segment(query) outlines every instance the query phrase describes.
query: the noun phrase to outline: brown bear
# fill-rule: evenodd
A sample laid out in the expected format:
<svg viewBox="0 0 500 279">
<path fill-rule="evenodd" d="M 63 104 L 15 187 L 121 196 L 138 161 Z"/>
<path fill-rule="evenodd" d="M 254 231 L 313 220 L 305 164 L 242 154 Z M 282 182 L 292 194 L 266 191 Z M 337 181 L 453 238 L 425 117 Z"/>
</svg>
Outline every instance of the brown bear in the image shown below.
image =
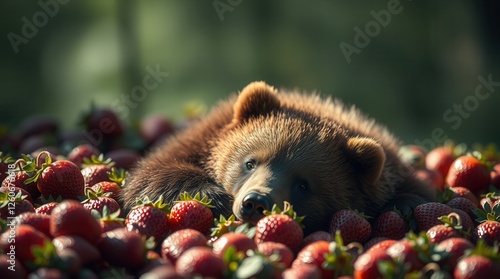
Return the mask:
<svg viewBox="0 0 500 279">
<path fill-rule="evenodd" d="M 321 97 L 317 94 L 306 94 L 295 91 L 279 91 L 263 82 L 254 82 L 245 87 L 240 94 L 220 103 L 205 117 L 185 130 L 169 138 L 141 160 L 131 174 L 123 190 L 122 202 L 127 210 L 134 204 L 137 197 L 147 196 L 154 199 L 162 195 L 167 202 L 176 200 L 180 192 L 187 191 L 193 194 L 199 192 L 213 198 L 215 216 L 235 214 L 241 220 L 256 223 L 263 215 L 263 211 L 271 208 L 273 204 L 283 206 L 284 201 L 290 202 L 299 215 L 305 215 L 304 224 L 306 233 L 318 230 L 327 230 L 331 216 L 338 210 L 347 208 L 356 209 L 374 217 L 382 211 L 396 206 L 406 212 L 418 204 L 434 199 L 434 189 L 413 177 L 411 168 L 403 164 L 398 157 L 399 142 L 386 128 L 364 115 L 354 107 L 347 107 L 341 101 Z"/>
</svg>

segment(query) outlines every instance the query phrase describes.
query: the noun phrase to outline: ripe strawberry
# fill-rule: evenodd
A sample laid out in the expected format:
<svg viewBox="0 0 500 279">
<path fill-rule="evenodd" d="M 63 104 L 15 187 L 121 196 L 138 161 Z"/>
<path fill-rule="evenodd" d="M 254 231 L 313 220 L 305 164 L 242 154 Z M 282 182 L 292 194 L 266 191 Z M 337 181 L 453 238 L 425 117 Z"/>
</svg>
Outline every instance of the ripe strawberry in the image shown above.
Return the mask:
<svg viewBox="0 0 500 279">
<path fill-rule="evenodd" d="M 50 236 L 50 217 L 49 215 L 31 212 L 26 212 L 19 215 L 15 218 L 15 222 L 18 224 L 24 224 L 29 225 L 33 227 L 47 236 Z"/>
<path fill-rule="evenodd" d="M 256 232 L 254 240 L 257 244 L 268 241 L 278 242 L 287 245 L 292 251 L 296 251 L 299 249 L 303 236 L 302 228 L 300 223 L 304 217 L 298 217 L 292 206 L 287 202 L 285 201 L 283 211 L 276 205 L 274 205 L 271 212 L 263 212 L 267 215 L 259 220 L 256 225 Z"/>
<path fill-rule="evenodd" d="M 399 211 L 396 210 L 392 211 L 388 211 L 381 214 L 375 221 L 373 228 L 373 233 L 372 237 L 386 237 L 386 238 L 398 240 L 404 237 L 409 230 L 410 229 L 407 221 L 403 217 Z"/>
<path fill-rule="evenodd" d="M 6 187 L 2 186 L 1 188 L 0 186 L 0 192 L 2 193 L 6 193 L 8 194 L 10 192 L 18 193 L 20 190 L 22 194 L 22 196 L 26 196 L 25 199 L 29 201 L 33 204 L 34 201 L 31 196 L 25 189 L 17 187 Z"/>
<path fill-rule="evenodd" d="M 451 272 L 455 269 L 456 264 L 457 264 L 459 259 L 464 255 L 465 251 L 474 248 L 474 245 L 468 240 L 464 238 L 460 237 L 449 238 L 444 240 L 437 244 L 436 249 L 445 251 L 448 255 L 443 263 L 443 267 L 447 270 Z"/>
<path fill-rule="evenodd" d="M 143 236 L 136 232 L 127 230 L 126 228 L 120 228 L 104 233 L 97 245 L 97 247 L 103 259 L 107 261 L 111 265 L 119 267 L 138 268 L 142 267 L 146 261 L 146 254 L 147 248 L 150 248 L 150 243 L 146 243 Z"/>
<path fill-rule="evenodd" d="M 96 243 L 99 239 L 102 231 L 100 225 L 90 212 L 85 209 L 81 203 L 71 200 L 64 200 L 54 208 L 50 216 L 50 233 L 52 237 L 56 237 L 64 235 L 74 235 L 82 237 L 91 243 Z"/>
<path fill-rule="evenodd" d="M 141 137 L 150 145 L 156 142 L 169 135 L 174 131 L 174 127 L 172 123 L 166 118 L 160 115 L 151 115 L 142 119 L 139 128 Z"/>
<path fill-rule="evenodd" d="M 128 170 L 132 169 L 135 165 L 140 159 L 141 155 L 137 152 L 133 150 L 122 148 L 118 149 L 115 149 L 110 151 L 105 154 L 107 159 L 108 158 L 115 162 L 115 167 L 121 169 Z"/>
<path fill-rule="evenodd" d="M 221 215 L 218 221 L 216 218 L 214 221 L 214 225 L 211 229 L 211 234 L 210 234 L 215 241 L 218 237 L 219 237 L 229 232 L 234 232 L 239 226 L 243 224 L 242 221 L 236 220 L 234 215 L 232 215 L 228 218 L 227 219 L 223 216 Z"/>
<path fill-rule="evenodd" d="M 16 187 L 20 188 L 24 190 L 29 194 L 29 198 L 30 202 L 33 202 L 33 200 L 39 197 L 41 193 L 40 192 L 37 187 L 37 186 L 36 182 L 32 182 L 26 183 L 24 182 L 30 178 L 29 174 L 25 171 L 16 171 L 13 176 L 10 176 L 2 181 L 2 187 Z"/>
<path fill-rule="evenodd" d="M 36 174 L 24 183 L 29 183 L 33 181 L 37 181 L 37 187 L 41 194 L 47 197 L 50 195 L 56 196 L 60 196 L 64 199 L 76 199 L 84 195 L 84 180 L 82 175 L 78 166 L 71 162 L 66 160 L 59 160 L 54 162 L 47 156 L 45 163 L 43 163 L 41 168 L 37 170 Z"/>
<path fill-rule="evenodd" d="M 464 231 L 462 225 L 460 216 L 456 213 L 453 212 L 446 216 L 438 217 L 442 224 L 431 227 L 426 233 L 431 243 L 439 243 L 446 239 L 454 237 L 465 237 L 469 234 Z"/>
<path fill-rule="evenodd" d="M 305 265 L 300 265 L 295 267 L 289 268 L 283 271 L 282 276 L 283 279 L 319 279 L 321 278 L 321 274 L 320 270 L 316 265 L 308 264 L 303 264 Z"/>
<path fill-rule="evenodd" d="M 46 243 L 50 243 L 50 239 L 44 234 L 29 225 L 22 224 L 18 226 L 11 221 L 8 225 L 14 224 L 12 227 L 12 231 L 10 230 L 5 231 L 0 237 L 0 246 L 6 254 L 11 255 L 15 255 L 15 259 L 19 260 L 26 267 L 31 267 L 36 258 L 33 249 L 35 246 L 42 247 Z"/>
<path fill-rule="evenodd" d="M 203 234 L 196 230 L 192 229 L 183 229 L 174 232 L 166 238 L 163 241 L 161 245 L 161 254 L 162 258 L 170 260 L 171 262 L 175 264 L 180 255 L 190 248 L 198 246 L 206 246 L 207 240 Z"/>
<path fill-rule="evenodd" d="M 213 224 L 213 214 L 210 208 L 215 208 L 211 204 L 211 200 L 206 196 L 200 199 L 200 195 L 198 192 L 193 199 L 190 195 L 186 192 L 180 194 L 180 200 L 173 205 L 170 212 L 169 221 L 172 231 L 188 228 L 196 229 L 197 230 L 204 234 L 208 234 Z"/>
<path fill-rule="evenodd" d="M 453 212 L 458 214 L 460 217 L 463 229 L 463 231 L 467 232 L 471 232 L 474 228 L 475 226 L 473 222 L 473 219 L 467 213 L 462 210 L 458 209 L 453 209 Z M 468 237 L 470 237 L 470 234 L 468 234 Z"/>
<path fill-rule="evenodd" d="M 464 187 L 457 186 L 455 187 L 447 187 L 445 188 L 445 192 L 443 198 L 441 202 L 445 203 L 452 199 L 456 197 L 460 197 L 468 199 L 476 206 L 480 203 L 479 202 L 475 194 L 474 194 L 468 189 Z"/>
<path fill-rule="evenodd" d="M 422 169 L 418 169 L 414 172 L 414 176 L 418 179 L 425 182 L 430 185 L 431 185 L 436 189 L 443 192 L 445 183 L 444 178 L 440 172 L 436 170 Z"/>
<path fill-rule="evenodd" d="M 476 217 L 475 216 L 473 212 L 473 210 L 477 209 L 479 207 L 469 200 L 469 199 L 461 197 L 457 197 L 453 198 L 445 204 L 447 205 L 454 209 L 459 209 L 465 212 L 472 218 Z"/>
<path fill-rule="evenodd" d="M 79 255 L 81 262 L 82 266 L 92 263 L 97 263 L 101 258 L 98 248 L 83 238 L 75 235 L 65 235 L 61 236 L 55 237 L 52 241 L 57 251 L 61 251 L 65 249 L 70 249 L 75 251 Z"/>
<path fill-rule="evenodd" d="M 384 262 L 393 262 L 392 258 L 387 254 L 385 250 L 375 249 L 371 251 L 367 251 L 361 255 L 357 258 L 353 265 L 354 269 L 353 278 L 356 279 L 364 279 L 379 278 L 383 278 L 381 273 L 378 267 L 379 263 Z"/>
<path fill-rule="evenodd" d="M 354 244 L 349 244 L 348 247 L 344 246 L 341 235 L 337 232 L 335 236 L 335 241 L 329 242 L 323 241 L 321 240 L 310 244 L 300 250 L 292 264 L 292 268 L 305 264 L 312 264 L 317 266 L 320 270 L 323 278 L 331 278 L 344 275 L 349 275 L 353 273 L 352 266 L 354 257 L 348 250 Z"/>
<path fill-rule="evenodd" d="M 453 277 L 457 279 L 474 279 L 493 278 L 497 278 L 500 271 L 500 267 L 499 263 L 492 260 L 484 256 L 478 255 L 472 255 L 463 258 L 459 260 L 457 264 L 453 273 Z"/>
<path fill-rule="evenodd" d="M 301 249 L 307 245 L 316 241 L 323 240 L 329 242 L 333 241 L 333 236 L 331 233 L 324 231 L 315 231 L 317 232 L 312 232 L 312 233 L 304 237 L 301 244 Z"/>
<path fill-rule="evenodd" d="M 474 212 L 477 216 L 476 220 L 480 224 L 472 231 L 472 238 L 473 242 L 477 242 L 479 239 L 483 239 L 488 245 L 492 246 L 496 242 L 500 242 L 500 222 L 497 221 L 500 219 L 500 203 L 496 203 L 492 208 L 489 203 L 484 203 L 484 210 L 478 209 L 474 210 Z"/>
<path fill-rule="evenodd" d="M 112 110 L 108 108 L 100 108 L 92 107 L 90 111 L 84 115 L 82 121 L 85 125 L 87 131 L 100 131 L 103 137 L 102 140 L 110 140 L 122 136 L 124 133 L 124 129 L 123 124 L 118 117 L 116 113 Z"/>
<path fill-rule="evenodd" d="M 390 239 L 386 237 L 373 237 L 371 238 L 363 244 L 363 247 L 365 251 L 369 249 L 380 242 L 387 240 L 392 240 L 396 241 L 394 239 Z"/>
<path fill-rule="evenodd" d="M 90 188 L 86 188 L 87 199 L 82 201 L 83 206 L 89 211 L 96 210 L 102 214 L 102 211 L 105 206 L 108 207 L 109 211 L 114 212 L 120 210 L 120 206 L 117 201 L 108 196 L 112 193 L 104 193 L 101 188 L 98 192 L 94 191 Z"/>
<path fill-rule="evenodd" d="M 417 222 L 420 231 L 426 231 L 430 228 L 441 223 L 438 218 L 441 216 L 450 214 L 453 211 L 451 207 L 447 206 L 447 205 L 436 202 L 428 202 L 430 203 L 421 204 L 415 207 L 414 212 L 413 210 L 413 215 Z"/>
<path fill-rule="evenodd" d="M 201 277 L 222 278 L 224 273 L 225 265 L 222 259 L 218 255 L 214 254 L 210 248 L 197 246 L 198 247 L 193 247 L 184 252 L 176 261 L 176 270 L 179 275 L 191 278 L 197 275 Z"/>
<path fill-rule="evenodd" d="M 36 212 L 31 202 L 27 200 L 25 195 L 22 195 L 21 191 L 17 192 L 0 192 L 0 218 L 6 219 L 10 217 L 14 217 L 26 212 Z"/>
<path fill-rule="evenodd" d="M 257 246 L 252 238 L 243 233 L 229 232 L 219 237 L 217 240 L 215 240 L 212 245 L 213 252 L 218 255 L 223 255 L 227 249 L 231 246 L 233 246 L 237 252 L 241 251 L 244 255 L 247 250 L 256 250 Z"/>
<path fill-rule="evenodd" d="M 370 236 L 372 232 L 371 224 L 366 219 L 371 217 L 368 217 L 362 213 L 352 210 L 344 209 L 340 210 L 333 215 L 330 224 L 330 233 L 334 233 L 339 230 L 345 243 L 356 242 L 365 242 Z"/>
<path fill-rule="evenodd" d="M 485 192 L 490 184 L 490 174 L 488 170 L 484 164 L 478 159 L 470 155 L 465 155 L 457 158 L 450 167 L 446 180 L 447 184 L 452 187 L 459 186 L 467 188 L 477 195 Z"/>
<path fill-rule="evenodd" d="M 93 156 L 89 159 L 85 158 L 82 166 L 81 173 L 84 178 L 84 183 L 85 187 L 90 187 L 100 182 L 105 181 L 111 181 L 109 178 L 109 174 L 111 173 L 114 163 L 109 159 L 105 160 L 102 154 L 98 156 Z"/>
<path fill-rule="evenodd" d="M 97 148 L 92 145 L 85 143 L 86 144 L 82 144 L 75 147 L 68 153 L 67 157 L 69 161 L 71 161 L 80 167 L 82 164 L 84 160 L 84 158 L 89 158 L 89 159 L 93 156 L 97 156 L 101 153 L 100 152 Z"/>
<path fill-rule="evenodd" d="M 366 252 L 369 252 L 377 250 L 385 251 L 386 250 L 395 243 L 398 241 L 391 239 L 386 239 L 377 242 L 370 247 L 367 247 Z"/>
<path fill-rule="evenodd" d="M 161 195 L 158 200 L 154 202 L 145 197 L 137 200 L 137 205 L 128 214 L 125 219 L 125 225 L 128 230 L 137 232 L 148 237 L 154 237 L 154 241 L 158 244 L 163 240 L 169 231 L 168 205 L 163 202 L 163 198 Z"/>
<path fill-rule="evenodd" d="M 451 149 L 446 147 L 437 147 L 430 151 L 427 155 L 425 159 L 425 165 L 427 169 L 431 170 L 435 170 L 441 173 L 443 178 L 447 177 L 447 175 L 451 165 L 455 159 L 455 157 Z"/>
<path fill-rule="evenodd" d="M 41 202 L 42 204 L 35 209 L 35 212 L 38 213 L 50 215 L 53 209 L 60 203 L 62 199 L 60 195 L 57 199 L 54 199 L 50 194 L 48 198 L 42 197 L 41 198 Z"/>
<path fill-rule="evenodd" d="M 113 167 L 108 175 L 109 181 L 102 181 L 95 184 L 90 187 L 93 190 L 97 192 L 100 188 L 105 193 L 110 192 L 111 194 L 109 197 L 114 199 L 118 201 L 120 199 L 120 195 L 121 189 L 124 184 L 127 173 L 124 169 L 117 169 Z"/>
<path fill-rule="evenodd" d="M 101 213 L 96 210 L 92 210 L 91 213 L 98 221 L 103 233 L 119 228 L 124 228 L 125 226 L 124 222 L 125 220 L 124 218 L 120 218 L 121 212 L 120 208 L 113 212 L 110 212 L 110 211 L 107 206 L 104 206 Z"/>
<path fill-rule="evenodd" d="M 258 243 L 257 250 L 265 256 L 270 257 L 275 254 L 278 255 L 278 262 L 282 264 L 286 268 L 290 267 L 294 258 L 293 251 L 287 246 L 281 243 L 274 242 L 268 241 L 269 242 Z M 247 247 L 249 248 L 239 251 L 245 251 L 249 249 L 253 250 L 254 248 Z"/>
</svg>

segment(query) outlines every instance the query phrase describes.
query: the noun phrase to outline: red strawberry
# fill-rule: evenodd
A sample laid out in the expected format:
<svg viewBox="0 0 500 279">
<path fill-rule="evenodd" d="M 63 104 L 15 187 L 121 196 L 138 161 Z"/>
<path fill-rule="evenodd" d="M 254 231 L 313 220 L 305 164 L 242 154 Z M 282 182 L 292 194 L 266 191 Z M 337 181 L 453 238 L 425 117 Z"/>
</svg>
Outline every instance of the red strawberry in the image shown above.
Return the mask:
<svg viewBox="0 0 500 279">
<path fill-rule="evenodd" d="M 455 187 L 446 187 L 446 191 L 451 191 L 450 195 L 448 199 L 442 202 L 446 202 L 455 197 L 461 197 L 469 199 L 473 204 L 477 206 L 479 202 L 475 194 L 474 194 L 468 189 L 464 187 L 457 186 Z"/>
<path fill-rule="evenodd" d="M 62 199 L 60 195 L 57 199 L 55 199 L 51 196 L 50 195 L 47 199 L 43 197 L 41 197 L 41 201 L 42 205 L 38 206 L 35 210 L 36 213 L 38 213 L 50 215 L 53 209 L 60 203 Z"/>
<path fill-rule="evenodd" d="M 222 278 L 224 273 L 225 265 L 223 261 L 219 256 L 214 254 L 210 248 L 206 247 L 201 247 L 193 247 L 184 252 L 176 261 L 176 270 L 179 275 L 191 278 L 197 275 L 201 277 Z"/>
<path fill-rule="evenodd" d="M 200 199 L 200 195 L 198 192 L 193 199 L 190 195 L 186 192 L 180 194 L 180 200 L 173 205 L 170 212 L 169 221 L 172 231 L 188 228 L 196 229 L 204 234 L 208 233 L 213 224 L 213 214 L 210 208 L 215 208 L 211 204 L 211 200 L 206 196 Z"/>
<path fill-rule="evenodd" d="M 174 128 L 173 124 L 169 120 L 162 116 L 158 115 L 151 115 L 146 117 L 141 120 L 140 127 L 140 134 L 143 139 L 150 145 L 169 135 L 173 132 Z"/>
<path fill-rule="evenodd" d="M 110 264 L 114 266 L 120 267 L 137 268 L 141 267 L 145 264 L 146 260 L 147 243 L 145 241 L 143 236 L 136 232 L 127 230 L 126 228 L 119 228 L 114 230 L 104 233 L 97 245 L 97 247 L 100 252 L 102 257 Z"/>
<path fill-rule="evenodd" d="M 124 228 L 125 226 L 124 222 L 125 220 L 124 218 L 120 218 L 121 212 L 120 208 L 113 212 L 110 212 L 110 211 L 107 206 L 104 206 L 102 212 L 103 213 L 100 213 L 96 210 L 92 210 L 91 212 L 93 216 L 97 219 L 101 227 L 103 233 L 119 228 Z"/>
<path fill-rule="evenodd" d="M 25 199 L 29 201 L 30 201 L 33 205 L 34 201 L 31 196 L 25 189 L 18 187 L 6 187 L 2 186 L 1 188 L 0 186 L 0 192 L 2 193 L 6 193 L 8 194 L 10 192 L 18 193 L 20 191 L 22 192 L 22 196 L 26 196 Z"/>
<path fill-rule="evenodd" d="M 450 255 L 446 258 L 443 264 L 446 270 L 450 271 L 454 270 L 459 258 L 463 256 L 466 250 L 474 248 L 474 245 L 468 240 L 464 238 L 460 237 L 452 237 L 454 238 L 449 238 L 442 241 L 436 246 L 436 249 L 445 251 Z"/>
<path fill-rule="evenodd" d="M 455 159 L 455 157 L 451 149 L 446 147 L 437 147 L 430 151 L 427 155 L 425 159 L 425 165 L 427 169 L 431 170 L 435 170 L 440 172 L 444 179 L 447 175 L 451 165 Z"/>
<path fill-rule="evenodd" d="M 454 237 L 465 237 L 467 234 L 463 229 L 460 216 L 456 213 L 451 213 L 448 215 L 439 217 L 439 219 L 442 223 L 442 224 L 431 227 L 426 233 L 431 243 L 439 243 L 446 239 Z"/>
<path fill-rule="evenodd" d="M 84 179 L 84 183 L 85 187 L 90 187 L 100 182 L 105 181 L 111 181 L 109 177 L 111 173 L 114 163 L 110 159 L 104 160 L 102 153 L 99 157 L 93 156 L 90 159 L 86 158 L 84 159 L 83 168 L 81 169 L 81 173 Z"/>
<path fill-rule="evenodd" d="M 414 176 L 418 179 L 425 182 L 430 185 L 431 185 L 436 189 L 443 192 L 445 183 L 444 178 L 440 172 L 436 170 L 422 169 L 418 169 L 414 172 Z"/>
<path fill-rule="evenodd" d="M 10 222 L 9 225 L 14 224 L 11 228 L 0 235 L 0 246 L 7 255 L 15 255 L 14 258 L 20 261 L 26 267 L 33 264 L 36 257 L 33 250 L 35 246 L 42 247 L 46 243 L 50 243 L 50 239 L 44 234 L 29 225 L 22 224 L 18 226 L 14 223 Z"/>
<path fill-rule="evenodd" d="M 19 215 L 15 218 L 15 222 L 18 224 L 24 224 L 29 225 L 33 227 L 47 236 L 50 236 L 50 217 L 49 215 L 31 212 L 27 212 Z"/>
<path fill-rule="evenodd" d="M 115 162 L 115 167 L 123 169 L 128 170 L 132 169 L 139 160 L 141 156 L 139 153 L 133 150 L 121 148 L 122 149 L 116 149 L 109 152 L 105 154 L 107 159 L 108 158 Z"/>
<path fill-rule="evenodd" d="M 441 216 L 450 214 L 453 211 L 451 207 L 447 206 L 447 205 L 436 202 L 428 202 L 430 203 L 421 204 L 415 207 L 414 212 L 413 210 L 413 215 L 417 222 L 420 231 L 426 231 L 430 228 L 441 223 L 438 218 Z"/>
<path fill-rule="evenodd" d="M 369 249 L 379 243 L 386 240 L 392 240 L 396 241 L 394 239 L 390 239 L 386 237 L 373 237 L 368 240 L 368 241 L 363 244 L 363 247 L 365 251 Z"/>
<path fill-rule="evenodd" d="M 55 237 L 52 241 L 57 251 L 60 251 L 66 249 L 70 249 L 75 251 L 79 255 L 82 265 L 84 266 L 88 264 L 98 262 L 101 258 L 99 251 L 94 245 L 90 243 L 85 239 L 75 235 L 65 235 L 61 236 Z"/>
<path fill-rule="evenodd" d="M 478 209 L 474 210 L 474 212 L 477 216 L 476 221 L 480 223 L 472 232 L 472 238 L 473 242 L 477 242 L 479 239 L 483 239 L 488 245 L 493 246 L 495 242 L 500 242 L 500 222 L 496 221 L 500 219 L 500 203 L 496 203 L 493 207 L 490 207 L 489 203 L 484 203 L 484 210 Z"/>
<path fill-rule="evenodd" d="M 169 231 L 168 205 L 163 202 L 163 197 L 160 197 L 156 202 L 150 201 L 148 197 L 144 197 L 142 200 L 138 199 L 137 204 L 128 214 L 125 219 L 125 225 L 128 230 L 137 232 L 148 237 L 153 236 L 156 243 L 160 243 L 165 237 Z"/>
<path fill-rule="evenodd" d="M 174 232 L 163 240 L 161 247 L 161 254 L 162 258 L 170 260 L 174 265 L 180 255 L 190 248 L 198 246 L 205 246 L 207 241 L 204 235 L 198 231 L 193 229 L 183 229 Z"/>
<path fill-rule="evenodd" d="M 247 250 L 256 250 L 257 246 L 252 238 L 243 233 L 229 232 L 216 239 L 213 243 L 213 252 L 218 255 L 223 255 L 227 249 L 231 246 L 235 247 L 236 252 L 241 251 L 244 255 Z"/>
<path fill-rule="evenodd" d="M 38 189 L 42 195 L 48 197 L 49 195 L 58 196 L 60 195 L 63 199 L 76 199 L 84 195 L 84 180 L 82 175 L 78 166 L 71 162 L 66 160 L 60 160 L 53 162 L 48 156 L 46 161 L 33 177 L 25 181 L 28 183 L 36 180 Z"/>
<path fill-rule="evenodd" d="M 337 232 L 335 237 L 335 241 L 331 242 L 321 241 L 314 242 L 308 245 L 301 250 L 292 264 L 292 268 L 305 264 L 312 264 L 317 266 L 320 270 L 323 278 L 333 278 L 334 274 L 337 276 L 352 274 L 353 255 L 348 250 L 351 245 L 350 243 L 347 247 L 343 245 L 343 241 L 341 235 Z"/>
<path fill-rule="evenodd" d="M 475 216 L 473 212 L 473 210 L 477 209 L 479 207 L 469 200 L 469 199 L 461 197 L 457 197 L 453 198 L 445 204 L 447 205 L 454 209 L 459 209 L 465 212 L 472 218 L 476 217 Z"/>
<path fill-rule="evenodd" d="M 493 278 L 497 278 L 500 271 L 500 265 L 498 262 L 481 255 L 472 255 L 463 258 L 459 260 L 455 268 L 453 275 L 455 279 L 474 279 Z"/>
<path fill-rule="evenodd" d="M 86 126 L 87 131 L 98 131 L 100 135 L 102 135 L 101 141 L 115 138 L 123 135 L 124 131 L 124 128 L 122 123 L 115 112 L 113 110 L 106 108 L 100 108 L 92 107 L 90 111 L 84 117 L 83 122 Z"/>
<path fill-rule="evenodd" d="M 323 240 L 329 242 L 333 241 L 333 236 L 331 233 L 324 231 L 316 231 L 304 237 L 302 241 L 301 248 L 305 247 L 307 245 L 316 241 Z"/>
<path fill-rule="evenodd" d="M 292 251 L 296 251 L 299 249 L 303 236 L 303 231 L 300 223 L 304 217 L 297 217 L 295 212 L 293 211 L 293 207 L 286 201 L 282 212 L 278 205 L 274 205 L 271 212 L 265 212 L 266 216 L 262 218 L 257 222 L 256 227 L 255 241 L 257 244 L 268 241 L 278 242 L 287 245 Z"/>
<path fill-rule="evenodd" d="M 102 214 L 102 209 L 106 206 L 110 212 L 115 212 L 120 209 L 120 206 L 117 201 L 109 197 L 110 193 L 103 193 L 102 187 L 98 192 L 94 191 L 90 188 L 86 188 L 87 199 L 82 202 L 83 206 L 89 211 L 96 210 Z"/>
<path fill-rule="evenodd" d="M 321 278 L 321 274 L 320 270 L 316 265 L 308 264 L 303 264 L 305 265 L 300 265 L 295 267 L 289 268 L 283 271 L 282 276 L 283 279 L 319 279 Z"/>
<path fill-rule="evenodd" d="M 398 240 L 404 237 L 409 230 L 410 229 L 408 224 L 399 211 L 388 211 L 381 214 L 375 221 L 373 228 L 373 233 L 372 237 L 386 237 L 386 238 Z"/>
<path fill-rule="evenodd" d="M 0 218 L 6 219 L 10 217 L 14 217 L 26 212 L 36 212 L 31 202 L 27 200 L 25 195 L 23 196 L 21 191 L 17 192 L 0 192 Z"/>
<path fill-rule="evenodd" d="M 258 251 L 267 257 L 271 257 L 272 255 L 276 254 L 280 257 L 278 257 L 278 262 L 284 264 L 282 265 L 286 268 L 290 267 L 294 258 L 294 255 L 292 250 L 287 246 L 281 243 L 274 242 L 268 241 L 269 242 L 264 242 L 259 244 L 257 247 Z M 247 249 L 245 250 L 241 250 L 239 251 L 244 251 L 249 250 Z M 251 249 L 256 249 L 254 248 L 248 248 Z"/>
<path fill-rule="evenodd" d="M 447 184 L 452 187 L 461 186 L 467 188 L 477 195 L 485 192 L 490 184 L 490 174 L 488 170 L 484 164 L 478 159 L 470 155 L 464 155 L 456 159 L 450 167 L 446 180 Z"/>
<path fill-rule="evenodd" d="M 365 250 L 367 252 L 369 252 L 377 250 L 385 251 L 391 246 L 398 241 L 390 239 L 384 239 L 386 240 L 382 240 L 374 244 L 370 247 Z"/>
<path fill-rule="evenodd" d="M 97 156 L 101 153 L 100 152 L 97 148 L 92 145 L 88 144 L 82 144 L 75 147 L 68 153 L 67 158 L 78 166 L 80 167 L 82 164 L 84 160 L 84 158 L 89 158 L 89 159 L 93 156 Z"/>
<path fill-rule="evenodd" d="M 95 184 L 90 187 L 93 190 L 97 192 L 101 188 L 104 193 L 110 192 L 111 193 L 110 197 L 118 201 L 120 197 L 121 188 L 123 187 L 127 173 L 124 169 L 118 169 L 113 167 L 108 175 L 109 181 L 102 181 Z"/>
<path fill-rule="evenodd" d="M 10 176 L 2 181 L 2 188 L 5 187 L 16 187 L 20 188 L 24 190 L 29 194 L 29 198 L 30 202 L 34 202 L 32 201 L 40 196 L 40 192 L 37 187 L 37 183 L 33 181 L 33 182 L 26 183 L 24 182 L 30 178 L 29 174 L 25 171 L 15 171 L 12 176 Z"/>
<path fill-rule="evenodd" d="M 356 279 L 361 279 L 382 278 L 382 275 L 377 265 L 382 262 L 393 262 L 392 258 L 387 254 L 385 250 L 377 249 L 373 249 L 375 250 L 367 251 L 359 256 L 356 260 L 353 265 L 354 269 L 353 277 Z"/>
<path fill-rule="evenodd" d="M 334 233 L 339 230 L 345 243 L 356 242 L 364 242 L 369 239 L 372 232 L 372 229 L 370 224 L 367 220 L 368 217 L 356 211 L 347 209 L 343 209 L 335 213 L 332 218 L 330 224 L 330 233 Z"/>
<path fill-rule="evenodd" d="M 99 240 L 102 230 L 99 224 L 89 211 L 86 210 L 79 202 L 71 200 L 64 200 L 54 208 L 50 216 L 50 232 L 52 237 L 56 237 L 64 235 L 73 235 L 80 236 L 91 243 L 94 243 Z"/>
</svg>

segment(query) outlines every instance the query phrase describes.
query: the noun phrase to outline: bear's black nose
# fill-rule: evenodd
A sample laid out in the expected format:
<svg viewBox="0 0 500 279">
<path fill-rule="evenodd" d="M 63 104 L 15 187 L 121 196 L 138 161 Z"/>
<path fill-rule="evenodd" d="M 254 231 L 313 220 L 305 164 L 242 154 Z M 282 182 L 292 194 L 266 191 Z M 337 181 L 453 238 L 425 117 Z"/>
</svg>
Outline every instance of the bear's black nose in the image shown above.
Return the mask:
<svg viewBox="0 0 500 279">
<path fill-rule="evenodd" d="M 244 197 L 242 205 L 240 209 L 241 214 L 243 219 L 243 221 L 253 223 L 251 224 L 256 224 L 258 220 L 264 216 L 264 210 L 271 210 L 271 202 L 267 196 L 254 192 L 252 192 Z"/>
</svg>

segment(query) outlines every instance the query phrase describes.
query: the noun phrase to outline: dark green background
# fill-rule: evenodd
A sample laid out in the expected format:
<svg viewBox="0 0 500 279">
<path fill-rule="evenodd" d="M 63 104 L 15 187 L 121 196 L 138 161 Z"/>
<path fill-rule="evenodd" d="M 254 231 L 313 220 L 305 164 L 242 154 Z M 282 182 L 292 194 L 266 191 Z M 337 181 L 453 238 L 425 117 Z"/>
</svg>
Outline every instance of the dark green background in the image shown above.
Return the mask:
<svg viewBox="0 0 500 279">
<path fill-rule="evenodd" d="M 20 44 L 16 54 L 9 40 L 9 33 L 22 36 L 23 16 L 33 24 L 33 16 L 44 9 L 37 1 L 4 1 L 0 2 L 1 24 L 0 59 L 1 129 L 4 133 L 15 128 L 22 118 L 36 114 L 47 114 L 60 119 L 65 129 L 74 127 L 80 114 L 89 108 L 92 101 L 101 106 L 109 106 L 142 82 L 147 67 L 159 67 L 170 75 L 122 119 L 130 125 L 148 113 L 161 113 L 175 120 L 181 120 L 184 103 L 197 99 L 209 105 L 255 80 L 264 80 L 277 87 L 296 88 L 333 95 L 356 105 L 389 127 L 407 143 L 430 138 L 436 129 L 459 142 L 499 142 L 498 112 L 500 108 L 500 87 L 496 87 L 486 100 L 480 100 L 476 109 L 459 118 L 460 123 L 442 118 L 445 112 L 473 96 L 481 75 L 500 82 L 499 46 L 500 30 L 498 1 L 400 1 L 400 13 L 392 15 L 389 23 L 379 31 L 359 53 L 351 56 L 352 62 L 348 63 L 339 46 L 343 42 L 354 45 L 355 27 L 362 29 L 375 18 L 371 13 L 387 9 L 388 1 L 221 1 L 70 1 L 66 4 L 58 4 L 58 9 L 26 44 Z M 214 4 L 227 3 L 228 10 L 219 15 Z M 54 0 L 40 3 L 59 3 Z"/>
</svg>

